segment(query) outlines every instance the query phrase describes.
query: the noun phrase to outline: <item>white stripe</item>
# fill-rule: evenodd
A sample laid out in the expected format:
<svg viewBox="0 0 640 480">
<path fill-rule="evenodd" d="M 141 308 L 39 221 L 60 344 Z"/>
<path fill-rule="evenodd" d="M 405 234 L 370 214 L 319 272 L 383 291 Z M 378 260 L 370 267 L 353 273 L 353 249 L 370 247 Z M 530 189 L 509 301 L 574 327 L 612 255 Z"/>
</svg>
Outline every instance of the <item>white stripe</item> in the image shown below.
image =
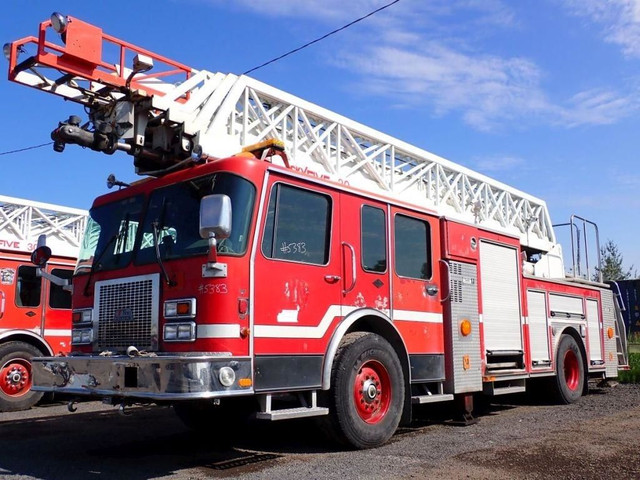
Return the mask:
<svg viewBox="0 0 640 480">
<path fill-rule="evenodd" d="M 211 325 L 197 325 L 197 338 L 240 338 L 240 325 L 236 324 L 215 324 Z"/>
<path fill-rule="evenodd" d="M 443 323 L 443 315 L 440 313 L 436 313 L 420 311 L 402 310 L 397 310 L 393 309 L 393 317 L 394 321 L 410 321 L 415 322 L 438 323 Z"/>
<path fill-rule="evenodd" d="M 322 338 L 325 334 L 334 318 L 341 315 L 341 305 L 330 305 L 319 324 L 316 326 L 310 326 L 258 325 L 254 326 L 254 336 L 258 338 Z M 344 315 L 357 309 L 357 307 L 344 307 Z"/>
<path fill-rule="evenodd" d="M 259 325 L 254 325 L 254 337 L 259 338 L 312 338 L 317 339 L 323 337 L 336 316 L 345 316 L 359 308 L 357 307 L 342 307 L 339 305 L 330 305 L 320 322 L 317 326 Z M 394 320 L 433 323 L 443 323 L 443 317 L 441 313 L 437 313 L 405 310 L 394 310 Z"/>
<path fill-rule="evenodd" d="M 71 336 L 71 330 L 69 329 L 45 329 L 44 334 L 44 336 Z"/>
</svg>

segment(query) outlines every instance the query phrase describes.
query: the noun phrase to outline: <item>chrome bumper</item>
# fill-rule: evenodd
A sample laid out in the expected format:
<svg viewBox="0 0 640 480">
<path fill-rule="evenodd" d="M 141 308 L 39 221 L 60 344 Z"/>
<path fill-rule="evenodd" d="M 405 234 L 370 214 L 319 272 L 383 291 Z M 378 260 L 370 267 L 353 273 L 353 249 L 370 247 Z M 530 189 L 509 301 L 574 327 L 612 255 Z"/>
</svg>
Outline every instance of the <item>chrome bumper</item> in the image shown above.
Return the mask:
<svg viewBox="0 0 640 480">
<path fill-rule="evenodd" d="M 104 357 L 88 355 L 86 356 L 54 357 L 34 357 L 32 364 L 33 390 L 100 397 L 124 397 L 155 401 L 212 398 L 236 395 L 247 395 L 253 393 L 253 386 L 241 387 L 237 384 L 239 379 L 251 379 L 251 359 L 225 356 L 150 356 L 138 357 L 120 356 Z M 218 378 L 219 369 L 223 367 L 231 367 L 235 372 L 235 382 L 229 387 L 222 386 Z"/>
</svg>

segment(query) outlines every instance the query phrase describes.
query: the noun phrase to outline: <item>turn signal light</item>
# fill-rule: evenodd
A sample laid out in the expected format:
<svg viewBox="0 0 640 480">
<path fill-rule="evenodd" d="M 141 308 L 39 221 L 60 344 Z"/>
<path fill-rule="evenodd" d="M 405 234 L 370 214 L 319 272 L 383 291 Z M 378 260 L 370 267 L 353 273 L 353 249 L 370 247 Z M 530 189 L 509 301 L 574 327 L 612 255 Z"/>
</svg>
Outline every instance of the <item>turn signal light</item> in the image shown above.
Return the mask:
<svg viewBox="0 0 640 480">
<path fill-rule="evenodd" d="M 467 336 L 471 334 L 472 330 L 472 327 L 471 322 L 467 319 L 463 319 L 460 323 L 460 332 L 463 336 Z"/>
<path fill-rule="evenodd" d="M 251 378 L 242 378 L 238 380 L 238 385 L 241 387 L 245 388 L 250 387 L 252 386 L 252 382 Z"/>
</svg>

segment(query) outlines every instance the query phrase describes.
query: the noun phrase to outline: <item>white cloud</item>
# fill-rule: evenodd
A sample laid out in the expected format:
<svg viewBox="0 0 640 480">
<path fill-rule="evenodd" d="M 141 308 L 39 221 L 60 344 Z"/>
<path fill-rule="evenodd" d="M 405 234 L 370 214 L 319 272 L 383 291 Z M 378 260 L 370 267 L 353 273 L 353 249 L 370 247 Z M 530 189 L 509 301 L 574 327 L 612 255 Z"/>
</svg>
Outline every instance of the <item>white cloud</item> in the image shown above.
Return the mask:
<svg viewBox="0 0 640 480">
<path fill-rule="evenodd" d="M 438 116 L 458 115 L 468 124 L 482 132 L 541 122 L 565 127 L 612 124 L 638 110 L 637 90 L 632 93 L 621 93 L 609 88 L 586 89 L 567 99 L 550 98 L 544 85 L 550 79 L 533 60 L 522 57 L 511 57 L 483 52 L 477 39 L 494 34 L 497 28 L 516 28 L 519 22 L 509 4 L 500 0 L 403 0 L 353 28 L 340 33 L 340 40 L 334 50 L 324 53 L 333 64 L 356 75 L 355 90 L 387 99 L 394 107 L 408 109 L 428 109 Z M 387 4 L 391 0 L 236 0 L 233 6 L 273 17 L 295 20 L 310 20 L 328 27 L 336 27 Z M 640 56 L 640 0 L 560 0 L 568 3 L 573 11 L 609 26 L 608 38 L 621 44 L 629 53 L 637 49 Z M 207 0 L 219 4 L 225 0 Z"/>
<path fill-rule="evenodd" d="M 602 31 L 605 41 L 619 45 L 626 56 L 633 57 L 640 57 L 640 0 L 564 0 L 572 13 L 588 18 L 602 27 Z"/>
<path fill-rule="evenodd" d="M 465 53 L 435 42 L 431 42 L 418 49 L 411 50 L 388 46 L 373 47 L 364 53 L 344 53 L 338 65 L 362 73 L 362 82 L 370 93 L 394 98 L 404 107 L 430 106 L 438 116 L 459 111 L 467 123 L 481 130 L 490 130 L 502 123 L 523 115 L 534 116 L 544 115 L 554 108 L 547 100 L 540 86 L 541 73 L 536 65 L 523 58 L 503 58 L 496 56 Z"/>
<path fill-rule="evenodd" d="M 639 104 L 637 95 L 622 95 L 612 90 L 600 89 L 594 89 L 578 93 L 569 100 L 567 107 L 558 110 L 558 117 L 556 121 L 570 127 L 587 124 L 597 125 L 612 124 L 623 118 L 627 117 L 638 110 Z"/>
</svg>

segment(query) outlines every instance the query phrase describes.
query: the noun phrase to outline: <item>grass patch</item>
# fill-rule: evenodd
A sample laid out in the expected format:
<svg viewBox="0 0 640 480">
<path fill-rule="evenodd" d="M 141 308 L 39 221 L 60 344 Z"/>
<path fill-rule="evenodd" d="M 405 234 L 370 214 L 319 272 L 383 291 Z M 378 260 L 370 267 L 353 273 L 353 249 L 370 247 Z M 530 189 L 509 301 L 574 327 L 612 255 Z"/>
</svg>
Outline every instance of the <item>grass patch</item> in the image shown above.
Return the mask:
<svg viewBox="0 0 640 480">
<path fill-rule="evenodd" d="M 629 353 L 629 359 L 630 371 L 620 371 L 618 377 L 619 381 L 622 383 L 640 383 L 640 353 Z"/>
</svg>

